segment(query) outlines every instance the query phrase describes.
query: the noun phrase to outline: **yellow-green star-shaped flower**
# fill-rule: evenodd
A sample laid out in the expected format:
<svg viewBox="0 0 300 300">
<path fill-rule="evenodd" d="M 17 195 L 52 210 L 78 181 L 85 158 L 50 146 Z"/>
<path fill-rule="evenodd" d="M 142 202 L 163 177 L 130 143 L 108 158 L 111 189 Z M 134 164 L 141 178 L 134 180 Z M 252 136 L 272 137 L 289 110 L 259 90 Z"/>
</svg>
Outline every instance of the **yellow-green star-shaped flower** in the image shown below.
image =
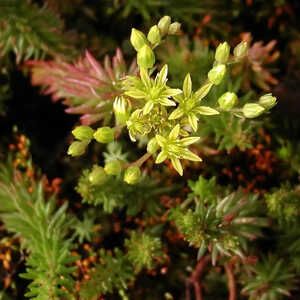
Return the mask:
<svg viewBox="0 0 300 300">
<path fill-rule="evenodd" d="M 192 83 L 190 74 L 187 74 L 184 80 L 183 87 L 183 93 L 179 95 L 174 95 L 174 100 L 179 103 L 179 106 L 170 114 L 169 119 L 172 120 L 177 119 L 183 116 L 186 116 L 190 125 L 195 132 L 198 127 L 198 119 L 197 114 L 208 115 L 214 115 L 220 113 L 216 110 L 207 106 L 199 106 L 200 101 L 206 96 L 210 89 L 212 85 L 211 83 L 206 84 L 193 94 L 192 89 Z"/>
<path fill-rule="evenodd" d="M 178 123 L 171 131 L 168 136 L 169 137 L 164 137 L 160 135 L 156 135 L 157 142 L 161 148 L 161 152 L 157 155 L 156 161 L 157 165 L 167 159 L 171 159 L 172 164 L 178 173 L 182 176 L 183 174 L 183 169 L 179 159 L 185 159 L 195 161 L 202 161 L 202 159 L 192 152 L 186 148 L 187 146 L 192 144 L 199 140 L 199 137 L 190 137 L 184 138 L 180 140 L 179 138 L 180 127 Z"/>
<path fill-rule="evenodd" d="M 133 76 L 129 76 L 124 80 L 123 85 L 126 95 L 135 99 L 144 100 L 143 113 L 145 115 L 149 113 L 155 105 L 159 104 L 165 106 L 176 106 L 176 103 L 169 98 L 173 97 L 183 92 L 179 89 L 174 89 L 170 88 L 166 85 L 168 69 L 166 64 L 156 76 L 155 79 L 151 79 L 146 68 L 140 68 L 140 74 L 141 78 Z"/>
</svg>

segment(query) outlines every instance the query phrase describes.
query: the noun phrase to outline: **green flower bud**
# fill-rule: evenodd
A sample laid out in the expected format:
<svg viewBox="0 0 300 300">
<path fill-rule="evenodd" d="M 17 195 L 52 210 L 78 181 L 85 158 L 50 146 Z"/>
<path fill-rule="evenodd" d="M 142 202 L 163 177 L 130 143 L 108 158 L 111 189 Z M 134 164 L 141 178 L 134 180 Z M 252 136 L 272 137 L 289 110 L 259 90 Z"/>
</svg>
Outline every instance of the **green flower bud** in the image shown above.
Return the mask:
<svg viewBox="0 0 300 300">
<path fill-rule="evenodd" d="M 109 175 L 118 175 L 120 174 L 122 170 L 122 166 L 120 161 L 118 160 L 113 160 L 115 161 L 111 161 L 106 164 L 104 168 L 105 172 Z"/>
<path fill-rule="evenodd" d="M 108 127 L 101 127 L 103 128 L 98 128 L 98 130 L 94 133 L 94 137 L 98 142 L 103 143 L 109 143 L 113 141 L 114 139 L 114 130 L 112 128 Z"/>
<path fill-rule="evenodd" d="M 153 138 L 148 142 L 147 147 L 147 152 L 151 154 L 152 154 L 156 153 L 160 146 L 159 145 L 157 142 L 156 138 Z"/>
<path fill-rule="evenodd" d="M 106 181 L 107 177 L 105 172 L 103 168 L 99 166 L 95 165 L 94 165 L 92 170 L 88 178 L 89 180 L 92 185 L 100 185 L 104 183 Z"/>
<path fill-rule="evenodd" d="M 160 29 L 162 33 L 167 33 L 169 29 L 169 27 L 171 23 L 171 18 L 168 16 L 163 16 L 165 17 L 161 18 L 158 24 L 158 28 Z"/>
<path fill-rule="evenodd" d="M 225 92 L 218 100 L 218 101 L 220 108 L 226 111 L 230 111 L 236 104 L 238 100 L 238 98 L 236 94 L 231 92 Z"/>
<path fill-rule="evenodd" d="M 215 60 L 220 63 L 223 64 L 225 64 L 228 60 L 230 52 L 230 47 L 227 42 L 223 42 L 225 43 L 222 43 L 217 47 L 215 55 Z"/>
<path fill-rule="evenodd" d="M 264 107 L 264 108 L 269 110 L 270 109 L 276 105 L 276 99 L 277 101 L 276 97 L 272 96 L 272 94 L 270 93 L 260 97 L 259 100 L 259 104 Z"/>
<path fill-rule="evenodd" d="M 131 166 L 126 169 L 124 177 L 124 181 L 129 184 L 133 184 L 131 185 L 138 183 L 138 180 L 139 182 L 141 176 L 141 172 L 139 168 L 140 167 L 135 166 Z"/>
<path fill-rule="evenodd" d="M 68 151 L 67 153 L 72 156 L 80 156 L 80 155 L 84 154 L 87 144 L 88 146 L 88 141 L 75 141 L 69 146 Z"/>
<path fill-rule="evenodd" d="M 235 57 L 241 57 L 245 55 L 247 51 L 248 45 L 248 43 L 243 41 L 241 42 L 234 48 L 233 52 Z"/>
<path fill-rule="evenodd" d="M 93 137 L 94 130 L 90 127 L 88 126 L 77 126 L 72 132 L 72 133 L 74 136 L 76 138 L 80 140 L 91 140 Z"/>
<path fill-rule="evenodd" d="M 122 97 L 116 97 L 116 98 L 113 104 L 113 107 L 116 119 L 119 124 L 125 124 L 128 120 L 130 116 L 131 110 L 131 105 L 129 101 L 125 98 L 121 96 Z"/>
<path fill-rule="evenodd" d="M 136 51 L 138 51 L 145 45 L 147 45 L 147 40 L 144 34 L 140 31 L 133 28 L 131 34 L 130 40 L 132 45 Z"/>
<path fill-rule="evenodd" d="M 226 66 L 223 64 L 221 64 L 214 67 L 210 70 L 208 74 L 208 79 L 209 77 L 210 82 L 216 85 L 220 84 L 223 79 L 226 72 Z"/>
<path fill-rule="evenodd" d="M 152 29 L 150 29 L 147 37 L 149 41 L 153 44 L 157 44 L 160 43 L 161 39 L 161 37 L 159 29 L 157 25 L 155 25 L 150 28 Z"/>
<path fill-rule="evenodd" d="M 257 117 L 262 114 L 265 110 L 262 106 L 256 103 L 247 103 L 249 104 L 245 104 L 243 108 L 243 113 L 246 118 L 253 118 Z"/>
<path fill-rule="evenodd" d="M 140 67 L 149 68 L 153 67 L 153 66 L 155 62 L 155 56 L 152 50 L 148 45 L 144 45 L 139 51 L 137 55 L 137 63 Z"/>
<path fill-rule="evenodd" d="M 173 35 L 178 33 L 181 27 L 181 24 L 179 22 L 175 22 L 173 23 L 169 26 L 168 33 Z"/>
</svg>

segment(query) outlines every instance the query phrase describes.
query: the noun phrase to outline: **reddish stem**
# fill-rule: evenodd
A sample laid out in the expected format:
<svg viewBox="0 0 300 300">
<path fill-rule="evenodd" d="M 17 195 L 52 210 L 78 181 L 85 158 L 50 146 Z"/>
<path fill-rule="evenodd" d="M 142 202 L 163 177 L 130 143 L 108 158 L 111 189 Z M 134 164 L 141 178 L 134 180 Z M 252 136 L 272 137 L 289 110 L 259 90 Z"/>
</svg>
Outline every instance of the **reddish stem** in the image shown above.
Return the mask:
<svg viewBox="0 0 300 300">
<path fill-rule="evenodd" d="M 190 287 L 192 285 L 193 285 L 195 294 L 196 300 L 203 300 L 202 292 L 201 290 L 201 286 L 199 282 L 201 276 L 204 271 L 206 266 L 210 261 L 211 260 L 210 255 L 206 255 L 199 260 L 194 271 L 193 271 L 191 275 L 186 281 L 186 300 L 191 300 Z"/>
<path fill-rule="evenodd" d="M 229 295 L 228 300 L 236 300 L 237 293 L 236 282 L 234 277 L 233 268 L 232 264 L 229 262 L 230 263 L 225 263 L 224 266 L 226 273 L 228 281 L 227 283 L 229 291 Z"/>
</svg>

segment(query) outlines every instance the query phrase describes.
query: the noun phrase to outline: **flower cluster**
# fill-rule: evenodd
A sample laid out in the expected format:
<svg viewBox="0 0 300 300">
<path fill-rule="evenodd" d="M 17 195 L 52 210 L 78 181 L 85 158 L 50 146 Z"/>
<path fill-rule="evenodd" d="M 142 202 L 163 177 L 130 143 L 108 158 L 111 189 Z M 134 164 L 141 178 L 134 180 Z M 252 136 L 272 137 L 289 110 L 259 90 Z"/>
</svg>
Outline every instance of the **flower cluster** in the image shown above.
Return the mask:
<svg viewBox="0 0 300 300">
<path fill-rule="evenodd" d="M 130 41 L 137 53 L 137 62 L 140 74 L 132 74 L 121 78 L 117 90 L 109 96 L 117 96 L 113 104 L 113 110 L 115 117 L 115 127 L 111 128 L 107 127 L 99 128 L 93 136 L 98 141 L 104 143 L 110 142 L 115 136 L 113 132 L 120 134 L 123 128 L 127 129 L 130 139 L 134 142 L 143 138 L 147 145 L 147 153 L 135 162 L 118 167 L 117 176 L 121 173 L 120 169 L 125 170 L 124 181 L 130 184 L 136 184 L 141 173 L 139 168 L 149 157 L 154 156 L 157 164 L 169 159 L 177 172 L 183 176 L 183 170 L 180 160 L 202 161 L 202 159 L 188 149 L 189 145 L 197 142 L 201 138 L 197 135 L 198 127 L 198 122 L 200 115 L 211 116 L 225 113 L 242 118 L 255 118 L 268 111 L 276 104 L 276 98 L 269 94 L 260 97 L 256 103 L 247 103 L 240 107 L 238 97 L 233 91 L 227 91 L 217 99 L 213 107 L 206 105 L 202 103 L 211 90 L 222 82 L 227 72 L 229 65 L 237 62 L 244 57 L 247 51 L 247 43 L 242 42 L 235 47 L 231 56 L 230 47 L 226 42 L 220 44 L 216 49 L 213 66 L 207 75 L 206 79 L 199 89 L 193 92 L 192 79 L 189 73 L 184 78 L 182 88 L 172 88 L 167 85 L 168 77 L 168 65 L 164 65 L 158 72 L 155 67 L 155 57 L 154 50 L 168 34 L 176 34 L 181 26 L 178 22 L 172 23 L 170 17 L 164 16 L 157 25 L 152 26 L 147 36 L 137 29 L 132 30 Z M 95 78 L 83 82 L 83 80 L 65 79 L 69 82 L 78 82 L 79 87 L 83 86 L 95 98 L 98 94 L 92 83 Z M 102 70 L 87 52 L 87 59 L 94 71 L 99 73 L 101 85 L 102 81 Z M 99 138 L 100 131 L 109 137 L 108 141 Z M 105 104 L 97 106 L 102 115 L 105 111 Z M 110 169 L 106 167 L 103 172 Z M 79 154 L 83 154 L 80 148 Z"/>
</svg>

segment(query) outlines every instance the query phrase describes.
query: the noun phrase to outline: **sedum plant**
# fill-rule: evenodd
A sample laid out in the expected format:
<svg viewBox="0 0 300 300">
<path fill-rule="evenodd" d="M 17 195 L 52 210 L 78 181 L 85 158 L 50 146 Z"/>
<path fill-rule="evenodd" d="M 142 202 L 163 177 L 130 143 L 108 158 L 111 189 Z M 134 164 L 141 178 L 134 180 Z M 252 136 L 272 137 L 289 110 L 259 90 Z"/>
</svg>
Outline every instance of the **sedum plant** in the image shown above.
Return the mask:
<svg viewBox="0 0 300 300">
<path fill-rule="evenodd" d="M 207 74 L 206 79 L 197 90 L 193 89 L 192 79 L 189 73 L 185 75 L 182 86 L 174 88 L 168 85 L 168 65 L 164 65 L 159 71 L 155 64 L 156 60 L 155 49 L 165 40 L 168 35 L 176 34 L 180 28 L 180 24 L 176 22 L 172 23 L 170 16 L 164 16 L 157 25 L 152 26 L 147 35 L 136 29 L 132 29 L 130 40 L 132 45 L 137 52 L 137 62 L 139 74 L 124 76 L 120 78 L 120 87 L 119 94 L 114 100 L 113 108 L 114 118 L 110 122 L 111 127 L 106 126 L 98 128 L 93 134 L 93 138 L 100 143 L 109 143 L 125 129 L 128 133 L 132 142 L 142 139 L 147 140 L 147 153 L 131 164 L 124 164 L 121 168 L 125 170 L 124 179 L 128 184 L 136 184 L 140 175 L 139 167 L 153 155 L 157 164 L 170 160 L 174 168 L 179 174 L 184 175 L 181 160 L 189 160 L 198 162 L 202 160 L 199 156 L 189 150 L 188 146 L 196 143 L 201 137 L 197 133 L 199 119 L 203 116 L 221 116 L 229 113 L 236 118 L 245 119 L 253 119 L 269 111 L 276 103 L 276 98 L 269 94 L 260 97 L 257 101 L 253 101 L 240 105 L 236 93 L 228 91 L 224 93 L 210 105 L 205 104 L 205 98 L 213 88 L 221 84 L 230 65 L 238 62 L 245 56 L 247 49 L 247 42 L 242 42 L 235 47 L 232 56 L 230 52 L 230 46 L 225 42 L 218 46 L 215 53 L 213 65 Z M 82 155 L 92 138 L 91 133 L 82 139 L 81 134 L 89 129 L 82 126 L 73 131 L 74 136 L 79 140 L 72 143 L 67 153 L 73 156 Z M 97 86 L 91 87 L 91 83 L 82 82 L 72 80 L 70 81 L 95 91 Z M 111 111 L 106 110 L 102 117 L 106 122 L 111 116 Z M 88 60 L 95 70 L 101 68 L 88 56 Z M 100 107 L 107 107 L 103 102 Z"/>
<path fill-rule="evenodd" d="M 60 126 L 60 116 L 50 110 L 45 114 L 61 134 L 51 137 L 35 122 L 36 111 L 28 117 L 31 127 L 23 120 L 29 106 L 35 108 L 35 96 L 22 98 L 22 90 L 13 87 L 18 78 L 13 73 L 9 83 L 15 96 L 19 95 L 25 109 L 1 122 L 2 127 L 15 122 L 29 135 L 34 126 L 46 141 L 57 149 L 55 159 L 47 148 L 43 154 L 48 162 L 40 168 L 48 173 L 49 180 L 33 167 L 38 158 L 40 140 L 32 137 L 33 158 L 29 151 L 29 140 L 23 135 L 17 135 L 13 144 L 5 133 L 0 145 L 0 161 L 10 152 L 14 161 L 0 165 L 0 299 L 32 299 L 51 300 L 158 299 L 213 300 L 224 299 L 277 300 L 298 297 L 297 284 L 300 272 L 299 204 L 299 158 L 296 141 L 288 140 L 281 135 L 282 128 L 262 125 L 277 102 L 270 89 L 279 82 L 270 66 L 280 55 L 275 49 L 275 38 L 270 32 L 270 43 L 254 42 L 248 33 L 240 44 L 233 32 L 248 30 L 248 18 L 240 20 L 251 6 L 254 15 L 264 1 L 187 0 L 189 4 L 175 0 L 122 0 L 98 2 L 45 0 L 43 7 L 30 0 L 0 0 L 0 39 L 1 73 L 6 76 L 15 64 L 31 71 L 31 83 L 42 87 L 42 93 L 65 105 L 65 113 L 79 115 L 79 121 L 73 128 Z M 277 0 L 253 21 L 259 27 L 258 18 L 270 17 L 268 25 L 278 21 L 280 9 L 289 9 L 288 0 Z M 76 44 L 66 46 L 61 34 L 62 24 L 52 10 L 62 13 L 68 27 L 80 32 Z M 182 14 L 183 26 L 166 15 L 146 31 L 151 19 L 168 10 L 175 18 Z M 71 62 L 74 47 L 87 42 L 90 50 Z M 118 43 L 122 48 L 100 61 L 100 55 Z M 0 86 L 1 100 L 8 96 L 7 79 Z M 274 139 L 277 135 L 281 146 L 274 158 Z M 110 35 L 99 51 L 99 37 Z M 213 37 L 226 37 L 227 43 L 216 40 L 206 32 L 214 32 Z M 135 24 L 130 34 L 125 34 L 129 24 Z M 116 18 L 107 19 L 108 8 Z M 64 121 L 77 119 L 63 114 Z M 65 128 L 65 141 L 59 139 Z M 59 102 L 52 106 L 62 110 Z M 75 193 L 71 188 L 76 181 Z M 143 14 L 135 19 L 136 12 Z"/>
</svg>

